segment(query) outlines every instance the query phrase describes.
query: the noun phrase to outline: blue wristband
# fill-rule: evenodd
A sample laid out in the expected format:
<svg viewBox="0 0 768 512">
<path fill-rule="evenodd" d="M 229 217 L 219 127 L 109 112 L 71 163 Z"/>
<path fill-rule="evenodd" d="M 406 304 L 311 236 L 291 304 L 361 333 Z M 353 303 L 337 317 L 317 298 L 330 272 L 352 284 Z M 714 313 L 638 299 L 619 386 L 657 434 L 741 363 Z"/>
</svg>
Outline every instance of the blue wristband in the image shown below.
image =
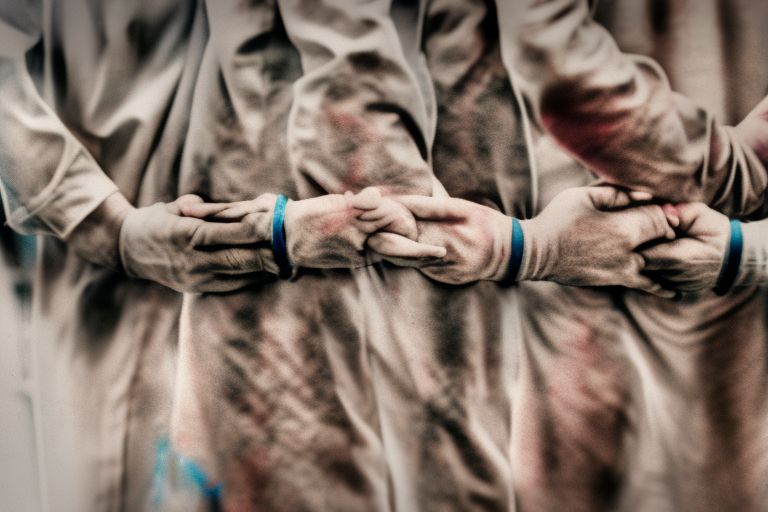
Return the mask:
<svg viewBox="0 0 768 512">
<path fill-rule="evenodd" d="M 287 254 L 287 250 L 284 224 L 287 196 L 280 194 L 277 198 L 275 205 L 272 222 L 272 249 L 275 262 L 279 269 L 278 276 L 283 279 L 287 279 L 291 277 L 293 270 Z"/>
<path fill-rule="evenodd" d="M 515 218 L 512 218 L 512 237 L 511 252 L 507 274 L 504 281 L 511 283 L 516 281 L 519 273 L 523 258 L 525 245 L 524 234 L 519 220 Z"/>
<path fill-rule="evenodd" d="M 725 295 L 732 287 L 737 277 L 739 271 L 743 249 L 743 237 L 740 220 L 732 220 L 730 223 L 730 239 L 728 249 L 724 258 L 723 267 L 717 280 L 714 290 L 717 295 Z"/>
</svg>

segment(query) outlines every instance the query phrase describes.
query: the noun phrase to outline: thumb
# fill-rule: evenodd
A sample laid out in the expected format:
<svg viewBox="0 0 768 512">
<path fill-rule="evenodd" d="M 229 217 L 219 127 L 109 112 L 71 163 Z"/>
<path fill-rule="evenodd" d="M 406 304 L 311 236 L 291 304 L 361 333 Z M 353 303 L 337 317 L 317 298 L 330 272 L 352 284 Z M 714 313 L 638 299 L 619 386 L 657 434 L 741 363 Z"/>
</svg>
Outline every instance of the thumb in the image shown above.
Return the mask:
<svg viewBox="0 0 768 512">
<path fill-rule="evenodd" d="M 181 196 L 174 201 L 166 204 L 165 207 L 168 212 L 175 215 L 179 215 L 183 214 L 183 209 L 189 206 L 196 204 L 203 203 L 204 201 L 201 197 L 194 194 L 188 194 Z"/>
<path fill-rule="evenodd" d="M 683 232 L 689 232 L 693 227 L 695 223 L 705 211 L 707 207 L 700 203 L 684 203 L 675 206 L 679 221 L 677 229 Z"/>
<path fill-rule="evenodd" d="M 425 196 L 411 195 L 395 196 L 395 200 L 407 208 L 416 218 L 430 220 L 460 219 L 466 217 L 465 204 L 462 200 L 451 198 L 440 198 Z"/>
<path fill-rule="evenodd" d="M 350 206 L 357 209 L 366 211 L 375 209 L 381 204 L 382 198 L 381 193 L 377 187 L 367 187 L 356 194 L 352 194 L 348 192 L 345 194 Z"/>
<path fill-rule="evenodd" d="M 610 186 L 588 187 L 588 195 L 595 208 L 602 211 L 625 208 L 636 202 L 641 202 L 650 201 L 653 197 L 651 193 L 639 191 L 626 191 Z"/>
<path fill-rule="evenodd" d="M 426 260 L 431 261 L 435 259 L 444 258 L 447 252 L 444 247 L 421 243 L 409 239 L 392 233 L 381 232 L 375 234 L 368 238 L 366 243 L 369 248 L 385 258 L 389 260 L 395 259 L 400 260 Z"/>
</svg>

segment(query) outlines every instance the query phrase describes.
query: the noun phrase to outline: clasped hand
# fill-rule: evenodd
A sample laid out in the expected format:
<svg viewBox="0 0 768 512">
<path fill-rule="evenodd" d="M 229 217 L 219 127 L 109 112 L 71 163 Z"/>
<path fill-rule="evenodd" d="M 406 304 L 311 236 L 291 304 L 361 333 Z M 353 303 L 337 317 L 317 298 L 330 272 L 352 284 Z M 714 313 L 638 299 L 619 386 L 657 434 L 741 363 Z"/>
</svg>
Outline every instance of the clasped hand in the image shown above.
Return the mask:
<svg viewBox="0 0 768 512">
<path fill-rule="evenodd" d="M 288 256 L 294 266 L 316 268 L 353 268 L 384 260 L 400 266 L 415 267 L 432 279 L 450 284 L 463 284 L 483 280 L 548 280 L 575 286 L 623 286 L 666 297 L 704 285 L 709 286 L 713 272 L 707 272 L 707 279 L 689 277 L 696 273 L 696 265 L 683 265 L 683 256 L 694 241 L 675 238 L 675 228 L 701 234 L 696 240 L 717 240 L 712 255 L 723 245 L 720 234 L 707 238 L 702 206 L 663 207 L 649 203 L 650 195 L 607 187 L 572 188 L 558 195 L 538 217 L 521 222 L 525 242 L 521 268 L 516 276 L 508 276 L 512 241 L 512 220 L 495 209 L 461 199 L 445 197 L 405 196 L 384 197 L 377 188 L 369 188 L 357 193 L 333 194 L 287 203 L 285 225 Z M 272 214 L 276 197 L 269 193 L 252 200 L 229 203 L 205 203 L 197 196 L 185 196 L 172 203 L 136 209 L 128 214 L 121 228 L 120 247 L 123 265 L 130 274 L 160 282 L 180 291 L 204 292 L 233 290 L 255 281 L 262 272 L 277 272 L 270 248 Z"/>
<path fill-rule="evenodd" d="M 519 280 L 548 280 L 568 285 L 585 286 L 623 286 L 666 297 L 674 297 L 674 291 L 665 289 L 645 274 L 645 261 L 639 250 L 653 241 L 675 239 L 674 227 L 679 223 L 675 211 L 648 203 L 652 196 L 639 192 L 626 192 L 610 186 L 569 189 L 557 195 L 542 213 L 532 219 L 521 222 L 525 242 L 522 266 L 516 276 L 507 276 L 511 248 L 512 220 L 494 209 L 460 199 L 410 196 L 396 198 L 415 215 L 419 229 L 418 241 L 447 248 L 446 256 L 438 260 L 414 262 L 398 259 L 386 244 L 390 235 L 383 233 L 373 235 L 368 242 L 369 247 L 386 259 L 400 265 L 416 266 L 430 278 L 452 284 L 461 284 L 481 280 L 498 280 L 508 277 Z"/>
</svg>

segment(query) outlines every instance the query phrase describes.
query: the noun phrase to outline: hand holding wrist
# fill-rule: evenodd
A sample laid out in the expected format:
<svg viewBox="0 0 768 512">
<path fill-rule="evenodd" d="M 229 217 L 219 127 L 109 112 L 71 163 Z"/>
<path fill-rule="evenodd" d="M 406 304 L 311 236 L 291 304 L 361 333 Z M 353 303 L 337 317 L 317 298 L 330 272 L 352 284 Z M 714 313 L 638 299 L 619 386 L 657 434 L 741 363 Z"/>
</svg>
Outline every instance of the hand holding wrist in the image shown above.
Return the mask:
<svg viewBox="0 0 768 512">
<path fill-rule="evenodd" d="M 665 205 L 664 209 L 674 209 L 679 219 L 676 239 L 668 242 L 652 245 L 643 249 L 641 253 L 645 261 L 645 272 L 655 278 L 663 281 L 669 287 L 680 293 L 696 293 L 717 288 L 723 291 L 718 285 L 727 265 L 726 256 L 728 252 L 730 233 L 729 218 L 701 203 L 686 203 L 675 205 Z M 723 286 L 728 284 L 723 280 Z M 733 275 L 729 274 L 732 282 Z"/>
<path fill-rule="evenodd" d="M 643 275 L 644 259 L 635 251 L 638 247 L 657 240 L 674 238 L 674 233 L 662 208 L 656 205 L 644 204 L 633 206 L 634 201 L 647 201 L 647 196 L 629 193 L 610 187 L 583 187 L 563 191 L 535 218 L 520 223 L 525 237 L 524 254 L 518 280 L 547 280 L 574 286 L 625 286 L 664 296 L 674 295 Z"/>
</svg>

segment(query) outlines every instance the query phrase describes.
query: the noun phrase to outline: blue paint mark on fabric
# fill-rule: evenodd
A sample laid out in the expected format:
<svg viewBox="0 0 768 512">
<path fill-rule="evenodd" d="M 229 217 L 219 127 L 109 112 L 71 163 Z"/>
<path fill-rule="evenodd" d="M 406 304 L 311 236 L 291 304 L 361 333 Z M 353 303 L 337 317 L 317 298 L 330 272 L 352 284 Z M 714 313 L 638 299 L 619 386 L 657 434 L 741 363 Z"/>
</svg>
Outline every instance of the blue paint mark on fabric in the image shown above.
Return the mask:
<svg viewBox="0 0 768 512">
<path fill-rule="evenodd" d="M 217 484 L 213 485 L 209 480 L 200 466 L 190 459 L 184 457 L 180 457 L 180 463 L 186 477 L 194 483 L 205 497 L 208 499 L 212 506 L 215 501 L 218 504 L 221 498 L 221 484 Z"/>
<path fill-rule="evenodd" d="M 164 437 L 156 441 L 156 450 L 155 463 L 153 471 L 152 501 L 154 506 L 160 508 L 166 499 L 165 490 L 169 480 L 169 466 L 177 467 L 181 469 L 180 473 L 184 481 L 199 491 L 207 502 L 211 512 L 217 512 L 221 511 L 222 485 L 212 483 L 202 468 L 193 460 L 183 456 L 174 451 L 168 438 Z"/>
<path fill-rule="evenodd" d="M 170 441 L 166 438 L 161 438 L 156 443 L 156 449 L 155 464 L 153 470 L 152 501 L 154 505 L 159 507 L 164 498 L 164 487 L 168 472 L 168 460 L 170 456 Z"/>
</svg>

